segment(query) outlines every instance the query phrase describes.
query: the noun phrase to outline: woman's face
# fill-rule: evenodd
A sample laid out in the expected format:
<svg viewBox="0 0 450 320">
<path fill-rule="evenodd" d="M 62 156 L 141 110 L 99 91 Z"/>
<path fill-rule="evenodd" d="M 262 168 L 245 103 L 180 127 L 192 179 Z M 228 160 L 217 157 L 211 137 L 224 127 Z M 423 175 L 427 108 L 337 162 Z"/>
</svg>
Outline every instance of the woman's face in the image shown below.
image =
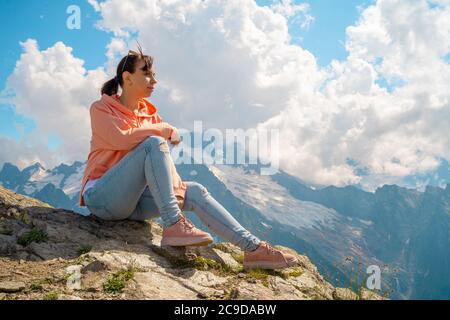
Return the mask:
<svg viewBox="0 0 450 320">
<path fill-rule="evenodd" d="M 132 74 L 128 72 L 124 72 L 125 90 L 133 94 L 134 97 L 143 98 L 151 96 L 157 82 L 155 78 L 156 75 L 153 67 L 149 70 L 145 70 L 146 65 L 143 60 L 139 60 L 136 64 L 135 72 Z"/>
</svg>

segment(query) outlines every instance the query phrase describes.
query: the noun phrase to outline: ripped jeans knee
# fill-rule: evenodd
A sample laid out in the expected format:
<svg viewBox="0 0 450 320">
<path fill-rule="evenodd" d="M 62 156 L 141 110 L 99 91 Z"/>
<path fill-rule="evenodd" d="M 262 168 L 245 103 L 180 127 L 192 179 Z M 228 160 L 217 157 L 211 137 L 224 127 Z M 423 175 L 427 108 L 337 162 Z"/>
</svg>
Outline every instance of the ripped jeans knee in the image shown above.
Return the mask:
<svg viewBox="0 0 450 320">
<path fill-rule="evenodd" d="M 167 143 L 166 139 L 160 136 L 150 136 L 144 140 L 141 144 L 144 148 L 151 150 L 155 150 L 157 147 L 160 151 L 165 152 L 169 152 L 169 147 Z"/>
</svg>

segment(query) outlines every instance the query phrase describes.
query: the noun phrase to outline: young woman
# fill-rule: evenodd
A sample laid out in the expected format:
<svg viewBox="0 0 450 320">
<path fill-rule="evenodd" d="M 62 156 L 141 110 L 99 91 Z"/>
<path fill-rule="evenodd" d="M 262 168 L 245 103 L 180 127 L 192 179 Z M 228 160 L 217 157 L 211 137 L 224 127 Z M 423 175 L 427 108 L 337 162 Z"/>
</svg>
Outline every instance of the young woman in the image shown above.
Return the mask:
<svg viewBox="0 0 450 320">
<path fill-rule="evenodd" d="M 130 51 L 119 63 L 115 77 L 104 84 L 101 90 L 101 99 L 93 103 L 90 109 L 92 136 L 87 166 L 83 177 L 80 195 L 80 206 L 87 206 L 91 213 L 104 220 L 144 220 L 160 216 L 162 220 L 163 234 L 161 245 L 178 246 L 201 246 L 210 244 L 213 240 L 210 234 L 198 229 L 183 215 L 182 210 L 195 212 L 205 225 L 222 237 L 244 250 L 244 267 L 273 269 L 290 267 L 296 264 L 297 260 L 294 256 L 281 251 L 260 240 L 240 225 L 229 212 L 212 197 L 204 186 L 196 182 L 183 182 L 178 174 L 170 154 L 168 143 L 177 144 L 181 141 L 177 129 L 161 119 L 155 106 L 144 98 L 151 96 L 157 83 L 152 57 L 143 54 L 139 47 L 139 52 Z M 123 92 L 118 96 L 119 85 Z"/>
</svg>

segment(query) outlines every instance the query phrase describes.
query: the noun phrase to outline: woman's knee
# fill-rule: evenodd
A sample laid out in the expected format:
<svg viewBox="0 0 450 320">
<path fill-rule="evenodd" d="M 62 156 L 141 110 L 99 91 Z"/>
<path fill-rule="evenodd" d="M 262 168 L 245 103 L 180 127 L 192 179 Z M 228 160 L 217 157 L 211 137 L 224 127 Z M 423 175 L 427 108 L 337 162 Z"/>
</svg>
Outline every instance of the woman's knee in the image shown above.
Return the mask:
<svg viewBox="0 0 450 320">
<path fill-rule="evenodd" d="M 166 148 L 168 151 L 168 147 L 166 139 L 160 136 L 149 136 L 149 137 L 145 139 L 142 143 L 143 147 L 151 149 L 159 148 L 160 151 L 166 151 Z"/>
<path fill-rule="evenodd" d="M 201 195 L 205 196 L 205 195 L 209 194 L 207 188 L 205 187 L 200 183 L 193 181 L 188 181 L 187 183 L 186 181 L 187 191 L 188 192 L 194 195 Z"/>
</svg>

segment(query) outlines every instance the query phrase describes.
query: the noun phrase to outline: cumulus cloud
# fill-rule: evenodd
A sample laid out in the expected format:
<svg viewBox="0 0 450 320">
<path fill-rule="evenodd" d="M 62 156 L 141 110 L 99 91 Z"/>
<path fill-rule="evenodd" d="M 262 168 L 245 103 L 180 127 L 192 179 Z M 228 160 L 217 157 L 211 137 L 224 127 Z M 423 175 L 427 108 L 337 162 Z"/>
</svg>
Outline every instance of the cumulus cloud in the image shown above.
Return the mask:
<svg viewBox="0 0 450 320">
<path fill-rule="evenodd" d="M 15 102 L 18 112 L 31 114 L 43 135 L 55 129 L 70 146 L 60 149 L 74 159 L 85 159 L 89 136 L 88 107 L 98 96 L 98 88 L 105 79 L 114 76 L 116 63 L 130 49 L 134 49 L 136 37 L 147 53 L 155 57 L 155 65 L 158 81 L 157 89 L 151 98 L 165 119 L 176 126 L 191 129 L 195 120 L 202 120 L 204 128 L 243 128 L 278 129 L 280 133 L 280 167 L 314 184 L 333 185 L 359 184 L 368 189 L 387 183 L 400 183 L 403 177 L 436 169 L 442 159 L 450 160 L 448 119 L 450 115 L 449 64 L 444 59 L 450 51 L 450 2 L 446 0 L 378 0 L 375 4 L 361 10 L 360 19 L 346 30 L 345 46 L 349 56 L 343 61 L 334 61 L 324 69 L 318 66 L 313 54 L 292 42 L 289 33 L 290 19 L 297 17 L 299 24 L 305 26 L 312 21 L 307 5 L 285 0 L 273 2 L 272 6 L 260 7 L 254 1 L 182 0 L 163 1 L 141 0 L 130 1 L 110 0 L 102 1 L 88 0 L 101 16 L 98 27 L 114 34 L 105 52 L 109 60 L 103 69 L 85 71 L 83 61 L 72 56 L 70 49 L 61 43 L 40 52 L 35 41 L 24 42 L 24 53 L 8 83 L 18 93 Z"/>
<path fill-rule="evenodd" d="M 442 59 L 449 51 L 449 1 L 378 1 L 373 5 L 361 10 L 361 16 L 355 26 L 348 26 L 346 44 L 348 58 L 343 61 L 333 61 L 328 68 L 319 68 L 313 55 L 299 46 L 291 44 L 288 27 L 290 18 L 299 13 L 304 14 L 304 22 L 314 18 L 308 16 L 309 7 L 305 4 L 295 4 L 291 1 L 274 1 L 270 7 L 258 7 L 254 1 L 136 1 L 126 4 L 117 0 L 94 2 L 102 16 L 99 26 L 116 34 L 113 41 L 124 40 L 130 47 L 130 33 L 137 33 L 146 50 L 156 57 L 156 66 L 160 80 L 160 89 L 155 100 L 164 113 L 178 125 L 188 127 L 195 119 L 202 119 L 206 125 L 219 128 L 254 127 L 280 130 L 280 159 L 282 168 L 312 183 L 341 185 L 358 183 L 370 190 L 379 184 L 400 182 L 402 177 L 435 169 L 441 158 L 449 159 L 448 141 L 449 89 L 449 65 Z"/>
<path fill-rule="evenodd" d="M 45 150 L 48 137 L 53 135 L 61 139 L 62 143 L 53 153 L 53 157 L 43 156 L 43 152 L 35 152 L 44 164 L 53 159 L 57 159 L 67 162 L 86 159 L 89 150 L 90 132 L 89 108 L 93 101 L 98 99 L 100 86 L 107 77 L 102 67 L 95 70 L 87 70 L 83 68 L 84 61 L 73 56 L 72 49 L 61 42 L 57 42 L 54 46 L 41 51 L 36 40 L 29 39 L 22 43 L 23 52 L 20 57 L 13 72 L 8 78 L 4 92 L 8 102 L 15 107 L 16 112 L 33 120 L 37 128 L 29 135 L 24 137 L 31 149 L 23 147 L 23 152 L 28 155 L 30 150 Z M 13 141 L 7 141 L 8 146 L 13 148 Z M 22 150 L 20 145 L 14 150 Z M 18 158 L 22 152 L 18 152 Z M 17 158 L 18 162 L 23 161 Z"/>
<path fill-rule="evenodd" d="M 319 70 L 313 55 L 299 47 L 291 44 L 286 17 L 306 8 L 293 7 L 292 12 L 287 9 L 289 2 L 282 9 L 277 7 L 277 12 L 268 7 L 260 7 L 253 1 L 142 1 L 125 2 L 116 0 L 92 3 L 100 10 L 102 19 L 98 24 L 100 28 L 113 32 L 116 36 L 111 41 L 111 47 L 125 49 L 117 52 L 116 63 L 128 48 L 135 48 L 134 38 L 128 35 L 138 32 L 140 42 L 147 53 L 155 57 L 155 67 L 159 82 L 153 98 L 163 115 L 179 126 L 192 129 L 194 120 L 202 119 L 205 127 L 226 128 L 249 128 L 259 122 L 274 116 L 284 109 L 293 92 L 316 87 L 325 79 L 325 73 Z M 127 43 L 127 48 L 122 48 L 123 40 Z"/>
<path fill-rule="evenodd" d="M 47 168 L 53 167 L 61 163 L 61 159 L 56 158 L 54 154 L 44 145 L 34 145 L 27 141 L 18 141 L 3 137 L 0 136 L 0 150 L 3 150 L 0 154 L 0 168 L 2 168 L 5 162 L 9 162 L 17 166 L 22 169 L 35 163 L 39 162 Z"/>
<path fill-rule="evenodd" d="M 434 170 L 438 167 L 442 159 L 450 159 L 449 121 L 450 109 L 449 99 L 450 65 L 443 59 L 450 52 L 450 3 L 441 0 L 438 6 L 430 6 L 429 2 L 420 0 L 408 1 L 379 0 L 373 5 L 365 9 L 356 25 L 347 27 L 346 47 L 349 55 L 345 61 L 333 61 L 329 67 L 330 77 L 324 84 L 322 90 L 291 98 L 291 104 L 277 116 L 259 125 L 263 128 L 281 127 L 281 136 L 290 136 L 291 140 L 282 140 L 280 147 L 282 154 L 281 165 L 291 172 L 303 178 L 316 183 L 341 185 L 358 183 L 369 190 L 386 183 L 401 183 L 403 177 Z M 382 85 L 380 79 L 387 83 L 387 87 Z"/>
<path fill-rule="evenodd" d="M 282 15 L 288 19 L 290 23 L 294 24 L 298 24 L 302 29 L 308 29 L 310 25 L 314 22 L 314 18 L 309 12 L 311 6 L 307 3 L 303 3 L 297 4 L 291 0 L 273 0 L 273 4 L 269 6 L 273 11 Z"/>
</svg>

